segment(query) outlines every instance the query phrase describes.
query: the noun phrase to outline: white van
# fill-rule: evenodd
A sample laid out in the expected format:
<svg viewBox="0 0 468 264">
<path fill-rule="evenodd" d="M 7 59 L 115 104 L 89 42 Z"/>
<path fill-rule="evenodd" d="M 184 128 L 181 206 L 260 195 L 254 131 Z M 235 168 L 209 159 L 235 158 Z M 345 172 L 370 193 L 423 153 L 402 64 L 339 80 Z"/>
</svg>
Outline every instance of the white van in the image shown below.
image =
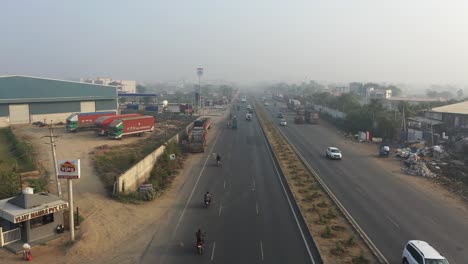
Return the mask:
<svg viewBox="0 0 468 264">
<path fill-rule="evenodd" d="M 449 264 L 445 257 L 444 257 L 437 251 L 425 241 L 415 240 L 409 240 L 403 251 L 402 260 L 402 264 Z"/>
</svg>

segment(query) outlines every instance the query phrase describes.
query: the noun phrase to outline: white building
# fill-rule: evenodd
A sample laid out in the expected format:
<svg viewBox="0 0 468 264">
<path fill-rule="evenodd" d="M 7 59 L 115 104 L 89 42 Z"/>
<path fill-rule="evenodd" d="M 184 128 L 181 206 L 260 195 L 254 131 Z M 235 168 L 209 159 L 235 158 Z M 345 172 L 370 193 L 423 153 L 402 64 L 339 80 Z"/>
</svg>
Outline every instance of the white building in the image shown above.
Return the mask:
<svg viewBox="0 0 468 264">
<path fill-rule="evenodd" d="M 381 89 L 369 88 L 367 93 L 367 97 L 370 99 L 387 99 L 392 97 L 392 90 L 390 89 Z"/>
<path fill-rule="evenodd" d="M 118 92 L 121 93 L 136 93 L 136 89 L 137 83 L 135 80 L 112 80 L 111 78 L 103 77 L 98 77 L 94 79 L 90 78 L 81 78 L 80 81 L 81 82 L 93 84 L 106 85 L 118 86 Z"/>
</svg>

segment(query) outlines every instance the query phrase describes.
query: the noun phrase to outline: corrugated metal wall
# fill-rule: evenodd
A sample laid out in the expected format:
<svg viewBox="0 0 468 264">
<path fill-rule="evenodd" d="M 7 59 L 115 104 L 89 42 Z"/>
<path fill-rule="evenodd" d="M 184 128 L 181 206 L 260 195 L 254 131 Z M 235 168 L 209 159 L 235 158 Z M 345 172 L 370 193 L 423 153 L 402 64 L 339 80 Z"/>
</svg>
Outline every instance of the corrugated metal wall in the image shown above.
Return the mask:
<svg viewBox="0 0 468 264">
<path fill-rule="evenodd" d="M 39 114 L 46 114 L 63 113 L 76 112 L 80 112 L 80 102 L 76 101 L 78 102 L 60 102 L 38 103 L 31 103 L 30 106 L 30 114 L 34 115 Z"/>
<path fill-rule="evenodd" d="M 95 105 L 96 111 L 109 110 L 116 110 L 117 108 L 117 101 L 115 100 L 97 100 L 96 102 L 95 100 Z"/>
</svg>

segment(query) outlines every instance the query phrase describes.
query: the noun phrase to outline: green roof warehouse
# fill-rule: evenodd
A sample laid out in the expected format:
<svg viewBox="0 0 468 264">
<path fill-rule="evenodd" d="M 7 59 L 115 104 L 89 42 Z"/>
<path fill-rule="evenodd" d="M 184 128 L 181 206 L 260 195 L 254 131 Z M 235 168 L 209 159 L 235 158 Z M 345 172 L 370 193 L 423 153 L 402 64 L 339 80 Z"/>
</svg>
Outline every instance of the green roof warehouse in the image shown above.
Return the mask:
<svg viewBox="0 0 468 264">
<path fill-rule="evenodd" d="M 0 127 L 4 127 L 17 124 L 27 124 L 39 121 L 44 122 L 64 122 L 71 113 L 84 112 L 109 111 L 117 111 L 118 106 L 117 97 L 117 87 L 113 86 L 92 84 L 68 81 L 16 75 L 14 76 L 0 76 Z"/>
</svg>

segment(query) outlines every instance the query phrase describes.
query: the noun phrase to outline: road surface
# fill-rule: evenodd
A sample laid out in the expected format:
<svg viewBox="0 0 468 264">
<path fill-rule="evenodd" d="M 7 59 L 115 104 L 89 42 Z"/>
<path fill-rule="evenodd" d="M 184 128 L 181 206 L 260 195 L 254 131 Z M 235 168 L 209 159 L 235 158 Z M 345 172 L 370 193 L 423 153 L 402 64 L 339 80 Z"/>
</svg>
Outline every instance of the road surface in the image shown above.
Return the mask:
<svg viewBox="0 0 468 264">
<path fill-rule="evenodd" d="M 315 263 L 320 263 L 316 256 L 316 250 L 298 215 L 299 221 L 295 218 L 271 157 L 256 116 L 252 121 L 245 121 L 245 106 L 238 112 L 233 109 L 233 114 L 238 116 L 238 130 L 223 128 L 217 139 L 211 144 L 203 155 L 200 164 L 192 172 L 192 177 L 180 188 L 180 194 L 164 225 L 158 228 L 154 237 L 149 243 L 141 259 L 141 263 L 162 263 L 167 264 L 184 263 L 279 263 L 314 263 L 310 256 L 314 256 Z M 197 255 L 195 248 L 195 233 L 198 227 L 207 232 L 204 255 Z M 203 194 L 208 190 L 215 195 L 210 208 L 202 208 Z M 222 167 L 216 167 L 210 150 L 214 153 L 219 153 L 222 158 Z"/>
<path fill-rule="evenodd" d="M 468 216 L 465 210 L 447 204 L 442 200 L 436 198 L 425 191 L 407 184 L 396 176 L 380 168 L 375 162 L 376 156 L 364 155 L 352 148 L 356 145 L 347 144 L 337 134 L 321 124 L 315 125 L 308 124 L 300 125 L 294 124 L 294 113 L 289 110 L 285 116 L 289 126 L 280 128 L 324 181 L 387 259 L 391 263 L 401 263 L 402 249 L 407 241 L 413 239 L 424 240 L 432 245 L 452 263 L 468 264 Z M 331 145 L 340 148 L 343 153 L 343 160 L 339 161 L 328 160 L 325 156 L 325 149 Z M 279 124 L 279 118 L 275 118 L 279 111 L 280 102 L 277 107 L 272 106 L 264 107 L 273 119 Z M 283 108 L 287 106 L 280 104 Z"/>
</svg>

